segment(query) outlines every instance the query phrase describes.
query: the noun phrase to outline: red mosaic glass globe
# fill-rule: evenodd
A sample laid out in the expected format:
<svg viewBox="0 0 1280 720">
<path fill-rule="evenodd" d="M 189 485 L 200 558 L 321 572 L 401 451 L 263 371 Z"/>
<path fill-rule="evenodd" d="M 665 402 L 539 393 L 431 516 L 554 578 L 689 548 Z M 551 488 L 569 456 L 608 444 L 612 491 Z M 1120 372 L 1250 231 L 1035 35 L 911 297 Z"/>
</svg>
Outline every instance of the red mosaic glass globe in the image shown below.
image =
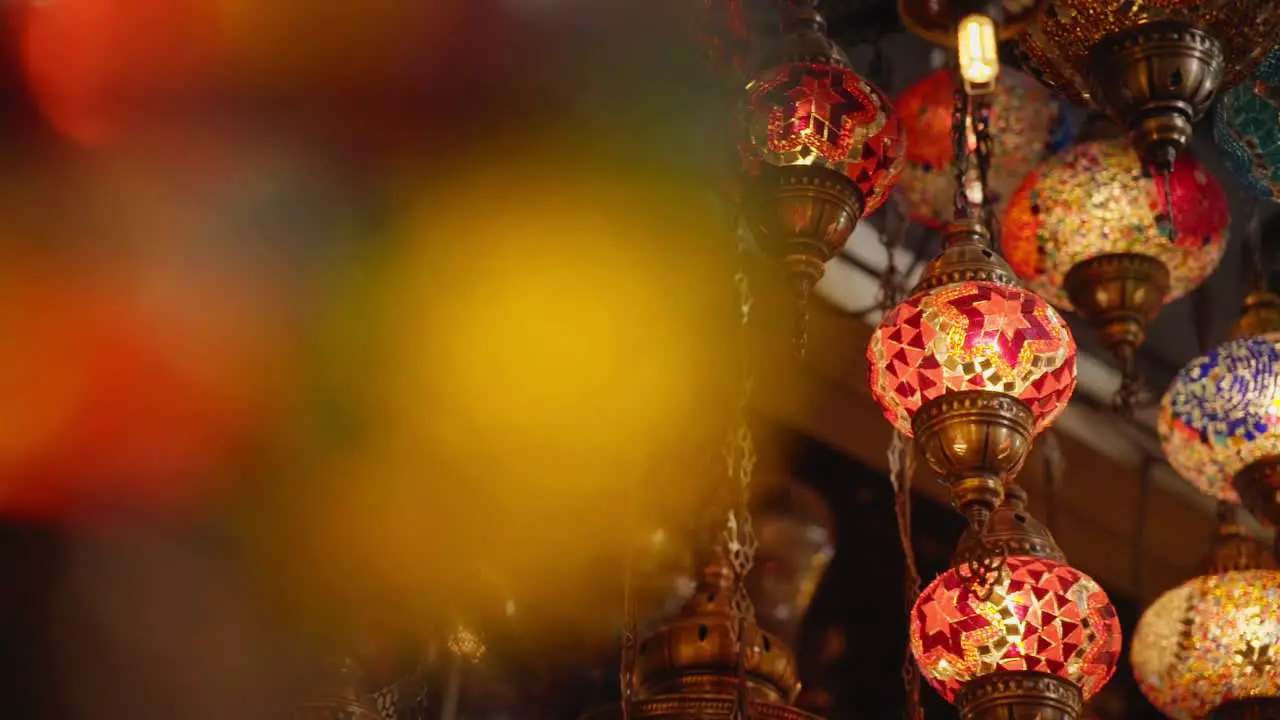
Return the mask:
<svg viewBox="0 0 1280 720">
<path fill-rule="evenodd" d="M 897 189 L 912 220 L 928 227 L 940 228 L 952 220 L 954 185 L 952 114 L 957 80 L 953 69 L 939 69 L 904 90 L 894 102 L 902 119 L 907 142 L 906 161 Z M 1052 94 L 1029 75 L 1003 66 L 990 99 L 992 155 L 998 160 L 990 168 L 987 189 L 997 213 L 1001 213 L 1007 200 L 1036 165 L 1069 139 L 1071 129 Z M 978 188 L 978 169 L 975 162 L 970 168 L 970 188 Z M 971 130 L 967 135 L 970 152 L 976 147 L 976 137 Z M 970 192 L 980 202 L 981 192 Z"/>
<path fill-rule="evenodd" d="M 947 393 L 976 390 L 998 392 L 1017 397 L 1029 406 L 1036 417 L 1036 433 L 1050 425 L 1064 409 L 1076 385 L 1076 344 L 1064 320 L 1049 304 L 1035 294 L 1017 286 L 981 281 L 954 283 L 916 293 L 889 312 L 872 335 L 867 352 L 872 393 L 887 419 L 901 432 L 912 435 L 912 418 L 922 405 Z"/>
<path fill-rule="evenodd" d="M 1001 671 L 1036 671 L 1058 676 L 1079 685 L 1086 701 L 1107 683 L 1114 672 L 1121 650 L 1121 630 L 1117 615 L 1105 592 L 1093 579 L 1065 563 L 1036 557 L 1010 556 L 987 600 L 974 591 L 972 580 L 961 576 L 954 568 L 942 574 L 923 591 L 913 607 L 910 620 L 910 642 L 912 653 L 923 675 L 944 698 L 952 701 L 962 685 L 971 679 Z"/>
<path fill-rule="evenodd" d="M 880 208 L 904 167 L 905 140 L 901 122 L 885 94 L 850 68 L 833 63 L 789 62 L 765 71 L 748 86 L 745 121 L 750 144 L 743 150 L 745 170 L 755 176 L 766 166 L 821 166 L 850 178 L 863 197 L 863 217 Z"/>
</svg>

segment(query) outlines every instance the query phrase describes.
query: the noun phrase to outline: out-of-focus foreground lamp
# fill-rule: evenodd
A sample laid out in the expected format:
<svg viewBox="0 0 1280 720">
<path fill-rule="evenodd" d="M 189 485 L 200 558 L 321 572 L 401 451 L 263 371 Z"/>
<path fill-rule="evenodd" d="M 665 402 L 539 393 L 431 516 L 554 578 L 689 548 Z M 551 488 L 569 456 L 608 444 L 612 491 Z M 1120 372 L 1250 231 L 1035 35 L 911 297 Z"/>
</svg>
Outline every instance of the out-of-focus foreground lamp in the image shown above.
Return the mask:
<svg viewBox="0 0 1280 720">
<path fill-rule="evenodd" d="M 1000 41 L 1012 39 L 1020 34 L 1043 8 L 1044 0 L 898 0 L 899 15 L 906 26 L 916 34 L 936 44 L 956 49 L 959 72 L 966 92 L 972 95 L 991 93 L 1000 72 L 998 46 Z"/>
<path fill-rule="evenodd" d="M 314 695 L 295 706 L 290 720 L 333 720 L 338 717 L 344 720 L 384 720 L 373 695 L 363 691 L 360 671 L 357 663 L 348 657 L 334 658 L 326 664 L 321 689 Z"/>
<path fill-rule="evenodd" d="M 1151 703 L 1173 720 L 1261 720 L 1280 716 L 1280 579 L 1273 556 L 1238 523 L 1235 506 L 1224 502 L 1217 533 L 1206 564 L 1206 572 L 1161 595 L 1142 615 L 1132 640 L 1130 658 L 1139 687 Z"/>
<path fill-rule="evenodd" d="M 1004 503 L 992 514 L 982 534 L 969 530 L 961 539 L 952 566 L 923 591 L 914 606 L 910 621 L 910 648 L 924 676 L 943 697 L 957 705 L 963 720 L 1003 720 L 1007 718 L 1035 718 L 1039 720 L 1077 720 L 1085 702 L 1103 687 L 1113 674 L 1121 650 L 1121 631 L 1114 607 L 1098 583 L 1069 565 L 1047 529 L 1028 514 L 1023 490 L 1011 483 Z M 983 561 L 994 548 L 1004 558 L 1002 568 L 986 578 L 973 575 L 972 566 Z"/>
<path fill-rule="evenodd" d="M 738 704 L 739 650 L 733 605 L 734 572 L 723 552 L 718 549 L 698 572 L 697 589 L 679 613 L 648 636 L 640 639 L 635 651 L 635 690 L 629 706 L 631 720 L 655 720 L 659 718 L 729 719 Z M 818 718 L 791 705 L 800 690 L 796 658 L 781 639 L 760 629 L 752 617 L 743 625 L 748 716 L 773 720 L 816 720 Z M 597 720 L 617 717 L 620 708 L 616 704 L 587 715 Z"/>
<path fill-rule="evenodd" d="M 1214 139 L 1228 167 L 1237 178 L 1258 197 L 1274 201 L 1280 200 L 1280 50 L 1273 50 L 1246 81 L 1224 93 L 1214 112 Z"/>
<path fill-rule="evenodd" d="M 904 165 L 904 146 L 901 124 L 884 93 L 852 70 L 844 53 L 825 35 L 825 22 L 814 6 L 816 0 L 784 0 L 782 62 L 760 74 L 748 85 L 744 120 L 749 141 L 742 150 L 752 198 L 747 215 L 754 236 L 768 254 L 782 261 L 792 277 L 797 301 L 797 351 L 804 351 L 808 298 L 814 285 L 824 275 L 826 263 L 845 246 L 859 219 L 873 213 L 886 199 Z"/>
</svg>

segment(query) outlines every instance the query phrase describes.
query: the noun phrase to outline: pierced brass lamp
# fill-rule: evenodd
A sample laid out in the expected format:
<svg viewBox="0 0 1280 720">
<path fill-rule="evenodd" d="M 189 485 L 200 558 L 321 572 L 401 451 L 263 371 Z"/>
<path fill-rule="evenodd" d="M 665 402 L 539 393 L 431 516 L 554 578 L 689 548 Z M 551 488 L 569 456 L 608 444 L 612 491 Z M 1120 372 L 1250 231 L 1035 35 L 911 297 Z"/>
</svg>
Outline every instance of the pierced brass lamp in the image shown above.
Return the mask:
<svg viewBox="0 0 1280 720">
<path fill-rule="evenodd" d="M 637 644 L 635 659 L 635 688 L 629 711 L 633 720 L 670 718 L 706 720 L 731 717 L 738 701 L 738 649 L 732 603 L 734 573 L 723 553 L 717 550 L 698 573 L 696 592 L 677 615 Z M 816 716 L 798 709 L 792 704 L 801 690 L 795 656 L 778 637 L 761 630 L 752 618 L 745 624 L 747 697 L 749 717 L 773 720 L 818 720 Z M 587 715 L 594 720 L 617 717 L 620 708 L 612 706 Z"/>
</svg>

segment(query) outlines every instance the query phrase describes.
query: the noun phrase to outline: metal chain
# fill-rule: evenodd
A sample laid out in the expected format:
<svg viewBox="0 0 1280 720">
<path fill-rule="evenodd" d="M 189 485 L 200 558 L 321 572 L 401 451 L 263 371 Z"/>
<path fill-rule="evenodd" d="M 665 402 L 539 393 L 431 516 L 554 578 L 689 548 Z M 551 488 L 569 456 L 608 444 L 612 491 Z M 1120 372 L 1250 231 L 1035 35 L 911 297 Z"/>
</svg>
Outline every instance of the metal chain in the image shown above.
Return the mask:
<svg viewBox="0 0 1280 720">
<path fill-rule="evenodd" d="M 1260 229 L 1260 206 L 1262 201 L 1255 195 L 1251 200 L 1247 231 L 1250 253 L 1252 283 L 1255 290 L 1266 290 L 1268 277 L 1266 266 L 1264 249 Z"/>
<path fill-rule="evenodd" d="M 745 237 L 739 234 L 739 266 L 735 276 L 741 318 L 741 387 L 734 418 L 731 424 L 725 446 L 725 456 L 728 474 L 735 483 L 738 494 L 736 507 L 729 510 L 723 537 L 728 558 L 734 571 L 734 584 L 732 604 L 733 622 L 731 628 L 738 646 L 737 669 L 737 697 L 732 720 L 748 720 L 749 705 L 746 673 L 747 643 L 746 626 L 754 617 L 754 608 L 748 593 L 745 580 L 753 566 L 757 543 L 749 510 L 750 488 L 757 456 L 753 436 L 748 419 L 748 405 L 752 396 L 754 381 L 751 359 L 750 314 L 754 301 L 746 265 L 748 250 Z"/>
<path fill-rule="evenodd" d="M 1044 476 L 1046 487 L 1046 520 L 1047 526 L 1051 533 L 1056 531 L 1058 523 L 1058 513 L 1057 492 L 1064 476 L 1066 463 L 1056 431 L 1051 428 L 1041 434 L 1041 449 L 1044 466 Z"/>
<path fill-rule="evenodd" d="M 952 119 L 952 135 L 955 190 L 953 203 L 954 217 L 961 220 L 970 216 L 971 209 L 966 190 L 969 170 L 967 139 L 969 112 L 969 97 L 959 82 L 954 94 L 954 103 Z"/>
<path fill-rule="evenodd" d="M 981 220 L 988 231 L 992 244 L 996 242 L 998 228 L 994 208 L 994 199 L 990 192 L 989 177 L 993 151 L 993 144 L 990 129 L 991 103 L 989 96 L 973 97 L 973 124 L 976 141 L 975 156 L 978 169 L 978 179 L 981 196 L 979 209 Z"/>
<path fill-rule="evenodd" d="M 635 488 L 631 485 L 627 490 L 627 499 L 626 516 L 624 524 L 624 540 L 625 544 L 623 586 L 623 625 L 619 680 L 621 696 L 621 720 L 630 720 L 633 696 L 635 687 L 634 674 L 636 657 L 637 625 L 633 582 L 634 568 L 635 522 Z"/>
<path fill-rule="evenodd" d="M 877 301 L 879 309 L 886 313 L 892 310 L 902 300 L 905 293 L 905 277 L 897 268 L 897 251 L 904 243 L 908 226 L 906 214 L 901 203 L 895 196 L 890 199 L 886 209 L 887 213 L 885 229 L 879 238 L 885 253 L 885 265 L 880 275 Z"/>
<path fill-rule="evenodd" d="M 887 452 L 891 480 L 895 493 L 895 506 L 899 538 L 904 557 L 904 612 L 909 623 L 916 599 L 919 595 L 921 582 L 912 542 L 911 520 L 911 487 L 916 465 L 916 458 L 913 441 L 901 433 L 895 431 Z M 923 714 L 920 702 L 920 674 L 909 646 L 901 669 L 906 700 L 903 720 L 922 720 Z"/>
</svg>

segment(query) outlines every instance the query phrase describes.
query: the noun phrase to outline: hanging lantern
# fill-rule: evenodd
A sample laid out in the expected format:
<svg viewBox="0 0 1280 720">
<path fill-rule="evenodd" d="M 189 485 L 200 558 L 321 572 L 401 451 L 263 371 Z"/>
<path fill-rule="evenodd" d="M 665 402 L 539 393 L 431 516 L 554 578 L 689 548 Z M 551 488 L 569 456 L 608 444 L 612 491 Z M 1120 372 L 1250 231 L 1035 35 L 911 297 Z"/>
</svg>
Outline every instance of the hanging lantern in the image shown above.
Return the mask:
<svg viewBox="0 0 1280 720">
<path fill-rule="evenodd" d="M 930 74 L 901 93 L 894 102 L 904 126 L 906 142 L 906 162 L 897 187 L 912 220 L 929 227 L 941 228 L 952 219 L 954 182 L 951 102 L 957 89 L 954 71 L 941 69 Z M 1064 143 L 1071 133 L 1058 102 L 1029 76 L 1011 68 L 1004 68 L 991 97 L 992 155 L 1000 160 L 992 164 L 988 179 L 988 204 L 999 209 L 1028 174 L 1045 158 Z M 983 198 L 975 198 L 978 169 L 974 166 L 970 171 L 969 196 L 981 203 Z M 968 145 L 972 151 L 977 139 L 969 132 Z"/>
<path fill-rule="evenodd" d="M 629 710 L 631 720 L 651 720 L 674 717 L 719 718 L 730 719 L 738 702 L 739 652 L 733 608 L 733 570 L 719 550 L 698 572 L 697 590 L 676 616 L 636 645 L 635 686 Z M 761 630 L 752 617 L 744 626 L 745 676 L 748 687 L 748 716 L 781 720 L 817 720 L 814 716 L 791 705 L 801 689 L 795 656 L 779 638 Z M 618 707 L 609 707 L 587 716 L 600 719 L 616 717 Z"/>
<path fill-rule="evenodd" d="M 904 25 L 917 35 L 933 43 L 957 49 L 958 67 L 967 92 L 971 94 L 990 92 L 1003 71 L 999 65 L 998 42 L 1013 39 L 1023 32 L 1044 7 L 1046 0 L 898 0 L 898 13 Z"/>
<path fill-rule="evenodd" d="M 988 232 L 975 220 L 958 220 L 947 229 L 942 255 L 930 262 L 912 296 L 888 313 L 872 336 L 867 353 L 872 393 L 889 421 L 902 433 L 915 437 L 923 455 L 951 488 L 953 502 L 972 522 L 988 514 L 1000 502 L 1003 481 L 1020 469 L 1034 435 L 1050 425 L 1065 407 L 1076 383 L 1076 345 L 1063 319 L 1044 300 L 1019 286 L 1010 268 L 990 249 Z"/>
<path fill-rule="evenodd" d="M 825 34 L 825 22 L 813 6 L 815 0 L 788 0 L 784 8 L 782 62 L 760 74 L 748 85 L 745 109 L 749 144 L 744 149 L 744 166 L 756 196 L 751 224 L 756 239 L 768 253 L 782 261 L 794 279 L 802 324 L 809 294 L 824 272 L 824 265 L 844 247 L 859 219 L 873 213 L 885 200 L 902 169 L 904 146 L 900 121 L 882 92 L 851 69 L 847 59 Z M 803 350 L 803 324 L 797 331 L 798 349 Z"/>
<path fill-rule="evenodd" d="M 962 538 L 952 567 L 928 586 L 917 599 L 910 620 L 910 647 L 923 675 L 943 697 L 957 705 L 963 719 L 1025 717 L 1076 720 L 1084 703 L 1110 680 L 1121 652 L 1121 631 L 1115 610 L 1102 588 L 1091 578 L 1068 565 L 1048 530 L 1026 512 L 1024 491 L 1011 484 L 1004 503 L 991 516 L 982 535 L 969 531 Z M 1003 565 L 982 588 L 966 569 L 977 556 L 988 556 L 993 548 L 1004 556 Z"/>
<path fill-rule="evenodd" d="M 1163 594 L 1143 613 L 1132 640 L 1130 659 L 1140 688 L 1149 701 L 1167 716 L 1176 720 L 1270 718 L 1280 713 L 1280 664 L 1275 648 L 1280 647 L 1280 578 L 1273 557 L 1232 518 L 1221 524 L 1207 566 L 1207 572 Z"/>
<path fill-rule="evenodd" d="M 797 481 L 793 481 L 755 512 L 753 522 L 758 541 L 755 569 L 746 579 L 748 590 L 757 610 L 758 622 L 793 647 L 799 642 L 801 623 L 834 554 L 834 520 L 828 505 L 818 492 Z"/>
<path fill-rule="evenodd" d="M 1252 292 L 1246 299 L 1244 312 L 1230 335 L 1232 339 L 1196 359 L 1179 372 L 1161 402 L 1157 424 L 1163 448 L 1172 468 L 1203 492 L 1228 501 L 1242 500 L 1249 511 L 1273 523 L 1280 521 L 1280 513 L 1275 508 L 1275 493 L 1280 484 L 1280 297 L 1268 292 Z"/>
<path fill-rule="evenodd" d="M 1231 171 L 1243 184 L 1260 197 L 1272 200 L 1280 199 L 1280 51 L 1273 50 L 1248 80 L 1226 92 L 1216 107 L 1214 117 L 1214 139 Z"/>
<path fill-rule="evenodd" d="M 1122 138 L 1084 141 L 1051 158 L 1030 174 L 1011 199 L 1002 226 L 1002 246 L 1011 266 L 1031 288 L 1063 310 L 1075 310 L 1097 327 L 1105 344 L 1120 358 L 1127 375 L 1132 375 L 1133 351 L 1145 341 L 1145 328 L 1165 304 L 1196 288 L 1216 267 L 1224 252 L 1229 216 L 1225 194 L 1215 178 L 1193 158 L 1180 155 L 1169 178 L 1168 194 L 1163 192 Z M 1160 226 L 1171 218 L 1175 229 L 1172 243 Z M 1165 205 L 1166 194 L 1173 207 Z"/>
<path fill-rule="evenodd" d="M 1022 64 L 1048 86 L 1057 89 L 1073 101 L 1100 109 L 1129 130 L 1133 144 L 1144 164 L 1165 173 L 1173 170 L 1176 155 L 1191 141 L 1193 123 L 1205 113 L 1220 88 L 1231 87 L 1241 80 L 1274 45 L 1280 25 L 1280 3 L 1275 0 L 1176 0 L 1136 4 L 1111 0 L 1051 0 L 1043 14 L 1030 24 L 1020 41 L 1019 54 Z"/>
</svg>

